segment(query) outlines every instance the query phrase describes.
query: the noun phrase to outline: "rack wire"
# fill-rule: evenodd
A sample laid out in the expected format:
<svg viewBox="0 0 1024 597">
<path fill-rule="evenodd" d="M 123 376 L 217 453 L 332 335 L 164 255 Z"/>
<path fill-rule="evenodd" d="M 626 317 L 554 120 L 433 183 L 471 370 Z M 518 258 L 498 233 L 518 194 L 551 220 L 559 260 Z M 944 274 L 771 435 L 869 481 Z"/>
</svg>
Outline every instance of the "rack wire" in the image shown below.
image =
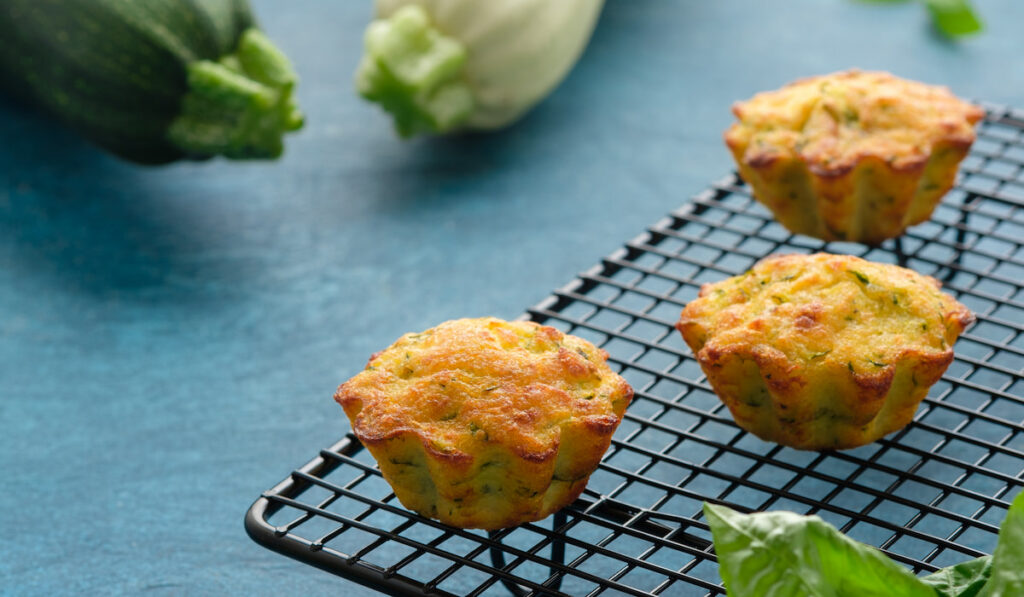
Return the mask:
<svg viewBox="0 0 1024 597">
<path fill-rule="evenodd" d="M 491 533 L 452 528 L 402 509 L 368 453 L 348 435 L 258 498 L 245 517 L 250 537 L 269 548 L 391 595 L 724 595 L 701 505 L 707 499 L 745 511 L 778 509 L 817 514 L 857 540 L 877 546 L 918 574 L 991 552 L 1010 501 L 1024 486 L 1024 112 L 986 104 L 987 113 L 957 183 L 930 220 L 876 249 L 849 243 L 828 243 L 788 233 L 758 204 L 735 174 L 722 179 L 530 310 L 525 316 L 580 336 L 603 348 L 637 393 L 604 459 L 580 500 L 548 520 Z M 768 254 L 820 251 L 854 254 L 874 261 L 899 263 L 936 278 L 978 317 L 956 345 L 956 358 L 905 429 L 877 442 L 850 451 L 803 452 L 765 442 L 739 429 L 709 387 L 697 363 L 673 327 L 683 306 L 696 296 L 701 284 L 740 274 Z"/>
</svg>

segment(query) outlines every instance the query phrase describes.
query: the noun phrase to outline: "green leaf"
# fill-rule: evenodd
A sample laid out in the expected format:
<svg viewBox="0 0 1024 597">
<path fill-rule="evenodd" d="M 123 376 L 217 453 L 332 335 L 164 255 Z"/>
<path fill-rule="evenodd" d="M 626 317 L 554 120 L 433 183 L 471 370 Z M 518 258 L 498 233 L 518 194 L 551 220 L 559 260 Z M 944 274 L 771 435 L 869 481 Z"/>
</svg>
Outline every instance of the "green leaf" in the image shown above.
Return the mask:
<svg viewBox="0 0 1024 597">
<path fill-rule="evenodd" d="M 1007 515 L 1000 528 L 998 542 L 992 560 L 991 578 L 982 591 L 978 593 L 979 597 L 1018 597 L 1024 594 L 1024 491 L 1012 503 Z"/>
<path fill-rule="evenodd" d="M 936 27 L 947 36 L 956 37 L 971 34 L 982 30 L 982 23 L 974 11 L 969 0 L 924 0 L 926 6 Z"/>
<path fill-rule="evenodd" d="M 884 555 L 881 551 L 848 538 L 817 516 L 804 516 L 782 511 L 745 515 L 725 507 L 704 503 L 704 512 L 712 531 L 721 575 L 730 597 L 893 597 L 936 597 L 936 590 Z"/>
<path fill-rule="evenodd" d="M 940 32 L 950 37 L 957 37 L 975 33 L 983 29 L 983 25 L 969 0 L 922 0 L 931 16 L 933 23 Z M 859 0 L 866 3 L 884 4 L 901 3 L 909 0 Z"/>
<path fill-rule="evenodd" d="M 985 556 L 942 569 L 920 579 L 935 588 L 942 597 L 976 597 L 990 577 L 992 566 L 992 556 Z"/>
</svg>

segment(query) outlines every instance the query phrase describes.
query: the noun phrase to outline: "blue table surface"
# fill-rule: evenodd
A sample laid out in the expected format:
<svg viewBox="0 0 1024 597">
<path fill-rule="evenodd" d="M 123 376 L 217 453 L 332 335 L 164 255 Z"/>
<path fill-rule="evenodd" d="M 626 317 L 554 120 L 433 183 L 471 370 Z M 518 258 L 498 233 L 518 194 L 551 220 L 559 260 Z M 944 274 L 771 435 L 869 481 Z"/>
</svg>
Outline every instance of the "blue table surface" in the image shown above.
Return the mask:
<svg viewBox="0 0 1024 597">
<path fill-rule="evenodd" d="M 368 355 L 403 334 L 455 317 L 491 315 L 514 318 L 732 167 L 720 136 L 731 120 L 730 103 L 796 78 L 855 66 L 948 85 L 960 96 L 1024 107 L 1024 4 L 1016 0 L 977 0 L 988 31 L 953 44 L 934 34 L 919 3 L 864 3 L 847 0 L 802 0 L 790 2 L 609 0 L 588 50 L 564 84 L 524 120 L 502 133 L 404 142 L 396 139 L 384 114 L 355 97 L 351 83 L 372 5 L 364 1 L 254 2 L 266 30 L 292 58 L 302 78 L 298 93 L 309 123 L 288 141 L 285 157 L 274 163 L 183 163 L 157 168 L 133 166 L 107 156 L 35 113 L 0 101 L 0 521 L 0 594 L 370 594 L 374 592 L 258 547 L 243 533 L 242 515 L 257 496 L 342 435 L 349 425 L 331 397 L 337 385 L 362 368 Z"/>
</svg>

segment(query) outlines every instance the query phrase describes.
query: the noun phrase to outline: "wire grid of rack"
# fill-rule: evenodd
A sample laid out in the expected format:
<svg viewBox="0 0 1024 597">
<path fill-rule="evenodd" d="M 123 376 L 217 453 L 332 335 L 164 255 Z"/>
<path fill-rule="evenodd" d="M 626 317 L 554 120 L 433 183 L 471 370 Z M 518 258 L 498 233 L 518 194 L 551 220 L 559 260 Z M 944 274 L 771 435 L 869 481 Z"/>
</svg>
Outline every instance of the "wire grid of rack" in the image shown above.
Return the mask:
<svg viewBox="0 0 1024 597">
<path fill-rule="evenodd" d="M 987 115 L 957 183 L 928 222 L 913 228 L 898 242 L 888 241 L 880 248 L 820 241 L 790 234 L 772 219 L 735 175 L 723 179 L 530 310 L 527 317 L 585 338 L 602 347 L 637 392 L 605 458 L 580 500 L 548 520 L 491 533 L 455 529 L 402 509 L 366 451 L 349 435 L 259 497 L 245 518 L 249 535 L 266 547 L 391 594 L 475 595 L 710 595 L 723 594 L 707 526 L 701 518 L 701 501 L 712 500 L 744 511 L 778 509 L 817 514 L 855 539 L 877 546 L 919 574 L 991 552 L 1008 505 L 1024 484 L 1024 112 L 986 105 Z M 956 358 L 907 428 L 879 442 L 844 452 L 805 452 L 766 443 L 739 429 L 708 386 L 701 370 L 673 327 L 681 308 L 696 296 L 701 284 L 741 273 L 768 254 L 823 251 L 854 254 L 878 262 L 899 263 L 935 277 L 978 317 L 956 345 Z"/>
</svg>

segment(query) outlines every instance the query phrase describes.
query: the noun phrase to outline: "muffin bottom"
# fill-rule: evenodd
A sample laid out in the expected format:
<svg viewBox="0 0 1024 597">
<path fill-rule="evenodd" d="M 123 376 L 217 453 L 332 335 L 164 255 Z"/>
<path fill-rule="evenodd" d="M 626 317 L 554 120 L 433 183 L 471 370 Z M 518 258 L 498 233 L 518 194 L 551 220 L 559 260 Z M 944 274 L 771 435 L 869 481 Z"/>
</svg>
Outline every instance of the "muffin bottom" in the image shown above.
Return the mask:
<svg viewBox="0 0 1024 597">
<path fill-rule="evenodd" d="M 892 368 L 876 372 L 851 372 L 846 364 L 832 364 L 812 376 L 785 378 L 780 372 L 794 367 L 786 362 L 764 362 L 772 357 L 763 354 L 748 358 L 740 355 L 704 354 L 699 360 L 712 386 L 739 426 L 763 440 L 805 450 L 846 449 L 862 446 L 903 428 L 911 422 L 918 406 L 952 361 L 952 354 L 903 359 Z M 849 400 L 848 396 L 857 396 L 857 400 Z"/>
<path fill-rule="evenodd" d="M 830 241 L 847 241 L 876 246 L 889 238 L 900 236 L 909 227 L 928 220 L 941 199 L 953 187 L 959 162 L 965 157 L 968 148 L 958 144 L 948 143 L 937 146 L 928 160 L 898 168 L 875 156 L 863 157 L 854 168 L 846 171 L 816 173 L 799 157 L 779 157 L 753 164 L 743 159 L 744 147 L 731 147 L 742 178 L 750 185 L 755 199 L 767 207 L 778 221 L 791 232 Z"/>
</svg>

